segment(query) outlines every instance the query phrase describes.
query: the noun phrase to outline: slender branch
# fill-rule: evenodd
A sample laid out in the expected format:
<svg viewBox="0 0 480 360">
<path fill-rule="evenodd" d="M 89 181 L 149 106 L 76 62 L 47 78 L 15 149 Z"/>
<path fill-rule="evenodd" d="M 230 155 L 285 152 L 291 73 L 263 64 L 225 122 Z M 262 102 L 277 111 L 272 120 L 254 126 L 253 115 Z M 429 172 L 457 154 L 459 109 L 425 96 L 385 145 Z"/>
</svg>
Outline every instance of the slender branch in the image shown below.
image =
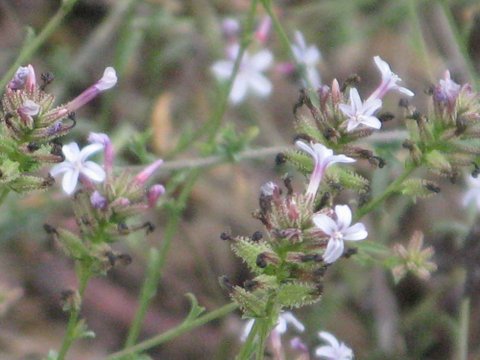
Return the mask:
<svg viewBox="0 0 480 360">
<path fill-rule="evenodd" d="M 151 292 L 156 293 L 157 288 L 171 243 L 179 225 L 182 213 L 191 192 L 196 181 L 202 173 L 201 168 L 196 168 L 191 170 L 176 204 L 172 209 L 171 215 L 166 228 L 165 236 L 160 249 L 158 258 L 150 265 L 157 271 L 152 271 L 145 280 L 141 293 L 139 301 L 140 303 L 131 328 L 127 337 L 126 347 L 131 347 L 137 339 L 144 318 L 152 297 Z M 246 48 L 249 44 L 251 40 L 251 34 L 253 30 L 254 19 L 257 5 L 257 0 L 253 0 L 249 12 L 246 22 L 246 30 L 232 73 L 226 86 L 226 91 L 222 93 L 216 109 L 209 121 L 203 128 L 208 135 L 207 140 L 207 145 L 213 145 L 223 117 L 227 107 L 229 95 L 235 78 L 237 74 Z M 151 288 L 149 284 L 154 284 Z"/>
<path fill-rule="evenodd" d="M 74 307 L 71 311 L 66 331 L 59 353 L 57 360 L 64 360 L 67 353 L 72 344 L 76 338 L 76 333 L 83 295 L 89 280 L 91 277 L 91 273 L 89 269 L 82 264 L 77 264 L 77 276 L 79 280 L 78 292 L 80 297 L 80 304 L 78 307 Z"/>
<path fill-rule="evenodd" d="M 237 304 L 231 303 L 220 308 L 202 316 L 201 316 L 194 320 L 189 322 L 185 322 L 161 334 L 155 336 L 136 345 L 126 348 L 107 357 L 106 360 L 119 360 L 124 358 L 129 355 L 140 353 L 149 349 L 156 347 L 196 328 L 216 319 L 221 318 L 237 309 Z"/>
<path fill-rule="evenodd" d="M 456 358 L 459 360 L 468 360 L 468 346 L 469 328 L 470 306 L 470 298 L 466 295 L 462 300 L 460 308 L 460 322 L 458 340 L 458 352 Z"/>
<path fill-rule="evenodd" d="M 363 206 L 358 209 L 355 214 L 355 220 L 358 220 L 376 208 L 379 204 L 385 200 L 391 195 L 399 190 L 399 188 L 405 179 L 407 179 L 410 174 L 417 168 L 413 165 L 407 165 L 404 170 L 402 174 L 393 182 L 386 188 L 384 192 Z"/>
<path fill-rule="evenodd" d="M 57 12 L 38 35 L 29 42 L 26 45 L 20 52 L 17 58 L 0 81 L 0 89 L 4 89 L 7 84 L 14 75 L 19 66 L 25 63 L 43 44 L 58 27 L 62 22 L 65 17 L 71 10 L 78 0 L 64 0 Z"/>
</svg>

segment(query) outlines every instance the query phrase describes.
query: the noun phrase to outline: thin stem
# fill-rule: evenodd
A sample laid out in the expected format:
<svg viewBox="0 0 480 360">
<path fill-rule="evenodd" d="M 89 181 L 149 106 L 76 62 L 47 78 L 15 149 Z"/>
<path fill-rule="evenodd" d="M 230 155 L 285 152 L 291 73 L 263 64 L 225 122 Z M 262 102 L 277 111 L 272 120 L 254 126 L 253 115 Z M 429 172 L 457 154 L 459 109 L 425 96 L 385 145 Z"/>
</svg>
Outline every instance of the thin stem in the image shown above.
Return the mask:
<svg viewBox="0 0 480 360">
<path fill-rule="evenodd" d="M 67 353 L 72 344 L 76 338 L 76 333 L 81 304 L 82 303 L 83 295 L 89 280 L 92 275 L 88 267 L 78 263 L 77 268 L 77 276 L 79 280 L 78 292 L 80 297 L 80 305 L 77 307 L 75 307 L 71 310 L 66 332 L 59 353 L 57 360 L 64 360 Z"/>
<path fill-rule="evenodd" d="M 0 89 L 4 89 L 7 84 L 14 75 L 19 66 L 23 64 L 31 57 L 59 26 L 65 17 L 71 10 L 78 0 L 64 0 L 57 12 L 38 35 L 25 45 L 14 62 L 4 76 L 0 81 Z"/>
<path fill-rule="evenodd" d="M 259 323 L 260 324 L 258 319 L 256 319 L 249 334 L 237 357 L 236 356 L 236 360 L 246 360 L 250 359 L 250 357 L 254 349 L 254 344 L 259 327 Z"/>
<path fill-rule="evenodd" d="M 468 346 L 469 328 L 470 306 L 470 298 L 466 295 L 462 300 L 460 310 L 460 321 L 458 341 L 458 351 L 456 359 L 460 360 L 468 360 Z"/>
<path fill-rule="evenodd" d="M 154 270 L 148 274 L 141 291 L 139 302 L 139 306 L 132 325 L 127 336 L 126 347 L 130 347 L 136 342 L 147 310 L 154 293 L 156 293 L 157 287 L 162 274 L 167 255 L 181 219 L 182 212 L 195 183 L 202 173 L 201 169 L 192 169 L 188 177 L 176 204 L 171 208 L 172 212 L 167 225 L 163 242 L 159 252 L 159 256 L 149 266 Z M 235 63 L 234 68 L 227 84 L 225 92 L 222 93 L 216 110 L 204 128 L 208 136 L 207 144 L 211 146 L 215 141 L 216 135 L 220 127 L 222 118 L 227 108 L 229 95 L 235 78 L 238 72 L 244 52 L 251 40 L 251 35 L 253 28 L 255 13 L 257 4 L 257 0 L 253 0 L 251 5 L 246 23 L 246 31 L 238 54 Z"/>
<path fill-rule="evenodd" d="M 358 209 L 355 214 L 355 220 L 358 220 L 368 213 L 375 209 L 379 204 L 385 200 L 391 195 L 399 190 L 400 187 L 404 180 L 408 178 L 408 177 L 417 167 L 413 165 L 407 165 L 401 175 L 385 189 L 385 191 L 377 197 Z"/>
<path fill-rule="evenodd" d="M 300 77 L 303 79 L 309 88 L 313 88 L 313 83 L 312 85 L 306 73 L 305 66 L 301 63 L 299 63 L 293 52 L 291 43 L 284 29 L 282 24 L 278 18 L 272 7 L 272 0 L 260 0 L 265 10 L 271 18 L 273 26 L 279 38 L 283 48 L 288 53 L 290 58 L 295 64 L 299 72 Z"/>
<path fill-rule="evenodd" d="M 221 318 L 237 309 L 238 305 L 231 303 L 220 308 L 202 316 L 201 316 L 194 320 L 189 322 L 185 322 L 161 334 L 155 336 L 138 344 L 124 349 L 107 357 L 106 360 L 119 360 L 124 358 L 129 355 L 137 354 L 169 341 L 196 328 L 216 319 Z"/>
<path fill-rule="evenodd" d="M 10 192 L 10 189 L 6 187 L 3 187 L 0 191 L 0 206 L 3 205 L 3 204 L 7 197 Z"/>
</svg>

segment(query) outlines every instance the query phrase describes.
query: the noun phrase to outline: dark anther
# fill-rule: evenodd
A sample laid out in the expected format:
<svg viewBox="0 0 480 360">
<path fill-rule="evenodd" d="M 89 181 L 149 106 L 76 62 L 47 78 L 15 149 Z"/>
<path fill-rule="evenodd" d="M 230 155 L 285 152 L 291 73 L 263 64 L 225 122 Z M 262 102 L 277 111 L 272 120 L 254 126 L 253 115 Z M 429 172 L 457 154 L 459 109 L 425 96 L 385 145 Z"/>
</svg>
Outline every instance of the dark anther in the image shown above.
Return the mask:
<svg viewBox="0 0 480 360">
<path fill-rule="evenodd" d="M 299 97 L 297 101 L 294 105 L 293 109 L 293 113 L 295 116 L 297 112 L 299 108 L 300 108 L 304 105 L 307 98 L 307 96 L 305 90 L 306 89 L 301 89 L 300 92 Z"/>
<path fill-rule="evenodd" d="M 286 187 L 287 191 L 287 195 L 290 196 L 293 194 L 292 179 L 292 177 L 287 174 L 288 175 L 285 175 L 283 179 L 285 187 Z"/>
<path fill-rule="evenodd" d="M 47 86 L 51 83 L 52 83 L 54 79 L 54 75 L 50 72 L 45 72 L 47 73 L 42 73 L 40 77 L 43 83 L 40 87 L 40 88 L 43 92 Z"/>
<path fill-rule="evenodd" d="M 417 121 L 417 122 L 421 120 L 422 118 L 422 114 L 418 111 L 415 110 L 411 115 L 406 116 L 406 119 L 409 119 Z"/>
<path fill-rule="evenodd" d="M 0 169 L 0 178 L 4 177 L 3 176 L 3 173 Z"/>
<path fill-rule="evenodd" d="M 323 283 L 318 283 L 320 284 L 317 284 L 316 288 L 313 292 L 312 295 L 317 296 L 318 296 L 322 295 L 324 290 L 324 286 Z"/>
<path fill-rule="evenodd" d="M 325 265 L 320 268 L 316 269 L 313 274 L 316 277 L 323 277 L 325 274 L 328 267 L 329 266 Z"/>
<path fill-rule="evenodd" d="M 400 99 L 400 100 L 398 104 L 399 107 L 407 108 L 407 110 L 409 106 L 409 102 L 408 99 L 404 98 Z"/>
<path fill-rule="evenodd" d="M 143 227 L 146 228 L 146 234 L 150 234 L 150 233 L 154 232 L 155 228 L 155 227 L 151 222 L 147 222 L 143 224 Z"/>
<path fill-rule="evenodd" d="M 72 111 L 73 112 L 69 112 L 67 116 L 69 117 L 67 118 L 75 122 L 76 120 L 76 113 Z"/>
<path fill-rule="evenodd" d="M 473 163 L 474 169 L 471 174 L 473 176 L 471 177 L 477 178 L 480 173 L 480 168 L 474 161 Z"/>
<path fill-rule="evenodd" d="M 343 255 L 343 257 L 347 258 L 347 259 L 354 255 L 358 253 L 358 249 L 356 248 L 348 248 Z"/>
<path fill-rule="evenodd" d="M 312 137 L 307 134 L 300 133 L 300 134 L 295 135 L 293 141 L 295 142 L 299 140 L 303 140 L 309 142 L 317 142 Z"/>
<path fill-rule="evenodd" d="M 30 142 L 27 146 L 27 148 L 29 152 L 33 152 L 39 149 L 40 147 L 37 143 L 33 142 Z"/>
<path fill-rule="evenodd" d="M 243 285 L 245 290 L 249 291 L 253 291 L 257 287 L 258 283 L 257 281 L 253 280 L 246 280 Z"/>
<path fill-rule="evenodd" d="M 49 234 L 54 234 L 58 235 L 58 233 L 55 227 L 52 226 L 48 224 L 44 224 L 43 227 L 46 233 Z"/>
<path fill-rule="evenodd" d="M 117 259 L 117 256 L 111 251 L 106 251 L 104 255 L 108 260 L 111 267 L 114 267 Z"/>
<path fill-rule="evenodd" d="M 50 153 L 53 155 L 58 156 L 62 158 L 62 162 L 65 159 L 62 150 L 62 144 L 55 141 L 53 141 L 49 144 L 52 146 L 51 151 Z"/>
<path fill-rule="evenodd" d="M 455 133 L 457 136 L 463 133 L 467 128 L 468 121 L 462 116 L 458 116 L 456 119 L 456 129 Z"/>
<path fill-rule="evenodd" d="M 252 241 L 256 242 L 262 239 L 263 237 L 263 235 L 261 231 L 255 231 L 252 235 L 251 237 Z"/>
<path fill-rule="evenodd" d="M 227 276 L 224 275 L 219 278 L 219 282 L 222 288 L 223 288 L 229 292 L 232 292 L 234 289 L 234 287 L 230 280 Z"/>
<path fill-rule="evenodd" d="M 80 219 L 82 223 L 82 224 L 87 226 L 91 225 L 91 223 L 90 219 L 86 216 L 82 216 Z"/>
<path fill-rule="evenodd" d="M 395 117 L 393 113 L 387 112 L 383 112 L 385 113 L 382 113 L 377 116 L 378 118 L 382 123 L 390 121 L 394 119 Z"/>
<path fill-rule="evenodd" d="M 302 262 L 311 262 L 309 261 L 317 262 L 321 262 L 322 260 L 322 256 L 319 254 L 307 254 L 302 256 L 301 259 Z"/>
<path fill-rule="evenodd" d="M 408 139 L 407 139 L 402 143 L 402 147 L 408 149 L 408 150 L 412 150 L 414 146 L 414 145 L 413 141 L 412 141 Z"/>
<path fill-rule="evenodd" d="M 262 253 L 258 255 L 256 261 L 256 265 L 261 268 L 263 268 L 267 267 L 266 255 Z"/>
<path fill-rule="evenodd" d="M 436 193 L 440 193 L 441 189 L 440 187 L 435 184 L 431 182 L 427 182 L 425 185 L 425 188 L 430 191 Z"/>
<path fill-rule="evenodd" d="M 125 223 L 121 222 L 122 223 L 118 223 L 117 228 L 119 232 L 119 233 L 123 234 L 127 234 L 129 233 L 129 229 L 127 225 Z"/>
<path fill-rule="evenodd" d="M 233 240 L 233 239 L 230 234 L 226 233 L 227 232 L 222 232 L 220 235 L 220 239 L 224 241 L 225 241 L 229 240 L 227 241 Z"/>
<path fill-rule="evenodd" d="M 353 74 L 349 76 L 342 85 L 341 88 L 341 92 L 343 92 L 350 86 L 354 86 L 358 85 L 361 81 L 361 79 L 359 75 L 357 74 Z"/>
<path fill-rule="evenodd" d="M 369 202 L 371 195 L 369 191 L 362 193 L 359 195 L 358 206 L 361 207 Z"/>
<path fill-rule="evenodd" d="M 332 127 L 328 127 L 324 133 L 324 137 L 328 140 L 334 139 L 340 137 L 340 135 L 337 130 Z"/>
<path fill-rule="evenodd" d="M 283 153 L 278 153 L 275 158 L 275 163 L 278 167 L 279 166 L 283 164 L 286 163 L 287 159 L 286 155 Z"/>
<path fill-rule="evenodd" d="M 119 263 L 123 266 L 127 266 L 131 264 L 133 260 L 132 261 L 132 257 L 128 254 L 118 254 L 116 258 Z"/>
<path fill-rule="evenodd" d="M 47 187 L 52 186 L 55 182 L 55 180 L 49 173 L 42 183 L 41 187 Z"/>
</svg>

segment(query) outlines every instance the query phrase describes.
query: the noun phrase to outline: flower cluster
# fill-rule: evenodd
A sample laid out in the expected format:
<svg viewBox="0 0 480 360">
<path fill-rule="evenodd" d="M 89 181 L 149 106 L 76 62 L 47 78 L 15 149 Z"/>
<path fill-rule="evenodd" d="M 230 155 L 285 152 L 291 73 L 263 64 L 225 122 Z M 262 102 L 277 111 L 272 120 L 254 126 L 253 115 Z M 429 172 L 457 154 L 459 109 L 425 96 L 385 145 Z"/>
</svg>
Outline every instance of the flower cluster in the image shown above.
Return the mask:
<svg viewBox="0 0 480 360">
<path fill-rule="evenodd" d="M 357 241 L 367 238 L 367 232 L 364 225 L 360 223 L 352 224 L 352 213 L 348 205 L 332 205 L 330 201 L 325 201 L 325 196 L 319 196 L 319 186 L 328 171 L 332 170 L 335 163 L 351 163 L 356 160 L 343 155 L 334 155 L 332 151 L 321 144 L 307 144 L 299 140 L 296 145 L 311 156 L 313 160 L 313 170 L 307 189 L 304 193 L 294 193 L 289 177 L 285 179 L 286 194 L 283 194 L 281 188 L 273 182 L 269 182 L 262 186 L 259 201 L 260 209 L 253 215 L 265 225 L 266 235 L 256 231 L 251 237 L 233 237 L 222 233 L 222 239 L 230 240 L 233 251 L 242 258 L 256 276 L 253 280 L 248 280 L 243 287 L 226 284 L 232 297 L 242 308 L 246 316 L 254 318 L 265 316 L 266 309 L 274 302 L 276 311 L 280 311 L 286 307 L 297 307 L 320 300 L 323 289 L 323 277 L 328 267 L 343 256 L 349 256 L 355 252 L 351 250 L 345 251 L 344 241 Z"/>
<path fill-rule="evenodd" d="M 89 262 L 98 273 L 107 270 L 118 260 L 124 259 L 125 255 L 115 254 L 109 245 L 119 236 L 125 235 L 145 228 L 147 232 L 153 231 L 153 225 L 148 223 L 128 225 L 127 220 L 141 211 L 153 207 L 165 190 L 161 184 L 156 184 L 146 189 L 146 182 L 164 161 L 158 159 L 135 176 L 131 175 L 125 170 L 119 174 L 113 173 L 114 149 L 108 136 L 100 133 L 91 133 L 88 139 L 91 144 L 86 146 L 81 150 L 75 142 L 62 146 L 65 161 L 54 166 L 51 170 L 52 176 L 63 175 L 62 186 L 64 191 L 68 194 L 73 194 L 80 181 L 82 187 L 74 193 L 73 200 L 74 213 L 81 231 L 81 238 L 64 229 L 57 229 L 47 226 L 47 231 L 53 234 L 68 255 L 80 261 Z M 91 161 L 87 161 L 87 157 L 103 149 L 104 155 L 104 163 L 103 167 Z"/>
<path fill-rule="evenodd" d="M 75 111 L 102 92 L 111 88 L 116 84 L 117 78 L 114 69 L 110 67 L 106 68 L 102 78 L 83 92 L 76 98 L 65 105 L 54 106 L 55 97 L 46 91 L 47 85 L 53 81 L 53 76 L 48 73 L 41 75 L 42 82 L 38 84 L 32 64 L 18 69 L 13 79 L 8 83 L 2 100 L 3 114 L 2 125 L 3 129 L 0 138 L 0 144 L 2 155 L 0 162 L 0 184 L 13 191 L 22 192 L 45 188 L 53 184 L 53 179 L 40 177 L 32 174 L 45 164 L 61 162 L 63 158 L 56 139 L 68 133 L 75 125 Z"/>
</svg>

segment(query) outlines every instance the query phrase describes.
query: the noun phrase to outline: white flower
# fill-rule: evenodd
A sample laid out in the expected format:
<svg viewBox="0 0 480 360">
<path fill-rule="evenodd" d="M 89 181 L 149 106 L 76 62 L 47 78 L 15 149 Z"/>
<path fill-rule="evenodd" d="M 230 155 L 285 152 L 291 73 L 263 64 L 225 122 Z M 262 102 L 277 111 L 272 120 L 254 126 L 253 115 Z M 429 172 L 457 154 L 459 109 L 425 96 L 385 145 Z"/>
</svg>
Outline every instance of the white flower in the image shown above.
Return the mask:
<svg viewBox="0 0 480 360">
<path fill-rule="evenodd" d="M 327 246 L 322 259 L 327 263 L 333 263 L 343 254 L 344 248 L 344 241 L 357 241 L 365 239 L 368 235 L 364 225 L 361 223 L 357 223 L 351 226 L 350 226 L 352 219 L 352 213 L 350 209 L 347 205 L 337 205 L 334 209 L 336 220 L 334 220 L 325 214 L 314 214 L 312 219 L 316 227 L 320 229 L 323 233 L 329 237 Z"/>
<path fill-rule="evenodd" d="M 304 325 L 290 312 L 287 311 L 280 314 L 278 320 L 277 324 L 272 331 L 276 332 L 278 334 L 283 334 L 287 331 L 288 325 L 292 325 L 298 332 L 303 332 L 305 329 Z M 241 341 L 245 342 L 247 338 L 254 325 L 254 319 L 250 319 L 246 323 L 241 336 Z"/>
<path fill-rule="evenodd" d="M 319 143 L 312 143 L 309 145 L 300 140 L 295 143 L 297 147 L 311 155 L 314 160 L 314 167 L 306 193 L 307 198 L 308 197 L 314 198 L 316 194 L 324 173 L 329 166 L 338 163 L 351 163 L 356 161 L 355 159 L 342 155 L 334 155 L 332 150 Z"/>
<path fill-rule="evenodd" d="M 230 101 L 234 104 L 238 104 L 245 98 L 249 91 L 261 97 L 266 97 L 272 92 L 272 86 L 270 82 L 263 74 L 271 65 L 273 60 L 272 54 L 267 50 L 262 50 L 251 56 L 245 51 L 237 74 L 234 81 L 230 94 Z M 235 59 L 239 51 L 239 45 L 235 44 L 228 50 L 229 56 L 226 60 L 217 61 L 211 68 L 212 72 L 218 80 L 225 80 L 229 79 L 233 71 Z"/>
<path fill-rule="evenodd" d="M 308 81 L 308 85 L 312 86 L 316 88 L 320 87 L 321 83 L 319 74 L 316 67 L 319 62 L 321 58 L 320 52 L 317 47 L 313 46 L 314 45 L 308 46 L 307 45 L 304 38 L 300 31 L 295 31 L 295 43 L 291 46 L 293 54 L 296 60 L 299 64 L 304 66 L 306 75 Z"/>
<path fill-rule="evenodd" d="M 473 202 L 478 210 L 480 210 L 480 177 L 474 178 L 476 177 L 470 176 L 466 179 L 467 181 L 467 185 L 468 189 L 466 193 L 464 195 L 462 201 L 463 206 L 466 207 L 470 205 Z"/>
<path fill-rule="evenodd" d="M 72 194 L 76 187 L 80 174 L 93 181 L 98 182 L 102 182 L 105 178 L 105 172 L 101 166 L 91 161 L 85 161 L 89 156 L 103 149 L 103 145 L 98 143 L 92 144 L 84 147 L 81 151 L 76 143 L 73 142 L 62 147 L 62 151 L 65 157 L 65 161 L 52 167 L 50 174 L 55 177 L 60 174 L 63 174 L 62 187 L 67 194 Z"/>
<path fill-rule="evenodd" d="M 364 102 L 361 101 L 359 94 L 356 88 L 351 88 L 349 93 L 350 97 L 350 104 L 339 104 L 340 110 L 348 117 L 347 124 L 347 131 L 350 132 L 362 124 L 363 125 L 377 129 L 381 129 L 381 123 L 379 119 L 372 115 L 382 106 L 382 102 L 379 98 L 368 99 Z"/>
<path fill-rule="evenodd" d="M 376 99 L 382 99 L 387 92 L 391 90 L 396 90 L 408 96 L 412 96 L 415 94 L 408 89 L 400 86 L 396 83 L 402 81 L 400 77 L 391 71 L 389 64 L 382 59 L 378 56 L 374 56 L 374 61 L 381 73 L 382 79 L 381 83 L 377 89 L 372 94 L 366 101 Z"/>
<path fill-rule="evenodd" d="M 353 353 L 351 349 L 346 345 L 342 342 L 340 342 L 331 334 L 327 332 L 323 331 L 318 334 L 321 339 L 325 340 L 329 344 L 321 346 L 316 348 L 315 355 L 318 357 L 322 357 L 328 360 L 349 360 L 353 359 Z"/>
</svg>

